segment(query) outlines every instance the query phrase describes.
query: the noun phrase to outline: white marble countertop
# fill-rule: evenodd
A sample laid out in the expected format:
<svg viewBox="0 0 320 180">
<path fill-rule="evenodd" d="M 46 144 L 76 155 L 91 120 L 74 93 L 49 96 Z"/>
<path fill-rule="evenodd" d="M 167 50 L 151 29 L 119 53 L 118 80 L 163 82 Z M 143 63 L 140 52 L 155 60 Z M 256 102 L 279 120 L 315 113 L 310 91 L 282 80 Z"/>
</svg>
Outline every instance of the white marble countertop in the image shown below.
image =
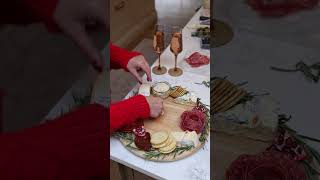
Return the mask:
<svg viewBox="0 0 320 180">
<path fill-rule="evenodd" d="M 173 162 L 156 162 L 148 161 L 134 155 L 125 148 L 123 146 L 116 138 L 110 138 L 110 157 L 111 159 L 143 173 L 157 179 L 169 179 L 176 180 L 180 179 L 191 180 L 197 179 L 198 180 L 206 180 L 210 179 L 210 139 L 205 145 L 203 149 L 201 149 L 193 155 L 181 160 Z M 193 92 L 202 99 L 203 103 L 209 105 L 210 101 L 210 89 L 204 86 L 193 84 L 196 83 L 200 83 L 203 81 L 209 81 L 210 71 L 210 65 L 197 69 L 188 68 L 183 59 L 190 51 L 200 51 L 205 54 L 210 55 L 209 50 L 200 50 L 200 39 L 191 36 L 192 29 L 186 28 L 197 22 L 200 14 L 198 11 L 183 30 L 183 42 L 184 50 L 178 57 L 178 66 L 183 67 L 184 72 L 182 76 L 178 77 L 172 77 L 167 74 L 159 76 L 152 74 L 153 82 L 162 81 L 167 81 L 173 85 L 180 85 L 185 87 L 189 90 Z M 169 48 L 167 48 L 163 53 L 161 57 L 162 65 L 166 66 L 168 69 L 174 66 L 174 57 Z M 131 96 L 132 90 L 127 96 L 127 97 Z M 154 65 L 158 65 L 158 61 L 156 61 Z"/>
<path fill-rule="evenodd" d="M 217 48 L 212 51 L 216 60 L 215 65 L 211 64 L 211 69 L 214 73 L 210 76 L 227 76 L 231 81 L 238 82 L 248 81 L 249 83 L 246 88 L 254 92 L 269 92 L 274 98 L 280 102 L 281 110 L 284 114 L 292 115 L 292 119 L 288 124 L 300 134 L 320 139 L 319 126 L 319 114 L 318 116 L 320 98 L 319 94 L 320 90 L 320 85 L 306 81 L 304 76 L 300 72 L 294 73 L 288 73 L 278 72 L 270 70 L 270 66 L 274 66 L 287 68 L 294 67 L 297 62 L 302 59 L 307 63 L 320 62 L 320 52 L 313 48 L 313 42 L 304 41 L 299 44 L 298 38 L 289 39 L 277 38 L 281 32 L 277 35 L 276 30 L 268 35 L 262 33 L 258 31 L 262 25 L 255 28 L 250 31 L 242 26 L 241 27 L 234 23 L 234 18 L 239 18 L 242 16 L 232 16 L 221 11 L 215 17 L 229 23 L 233 26 L 235 33 L 234 39 L 228 44 L 222 47 Z M 233 6 L 244 6 L 233 0 L 234 4 L 225 4 L 221 1 L 216 1 L 218 6 L 226 8 L 236 8 Z M 319 13 L 318 9 L 312 12 L 306 12 L 289 17 L 288 19 L 298 16 L 303 16 L 307 13 Z M 315 148 L 320 151 L 320 144 L 314 144 Z M 246 19 L 257 19 L 258 18 L 251 17 Z M 279 28 L 280 32 L 286 30 Z M 251 12 L 249 16 L 255 16 Z M 309 36 L 317 35 L 309 33 Z M 258 21 L 262 24 L 263 19 Z M 310 32 L 304 31 L 305 35 Z M 251 11 L 250 9 L 246 8 L 246 10 Z M 232 12 L 237 14 L 237 11 Z M 268 21 L 267 24 L 272 22 Z"/>
</svg>

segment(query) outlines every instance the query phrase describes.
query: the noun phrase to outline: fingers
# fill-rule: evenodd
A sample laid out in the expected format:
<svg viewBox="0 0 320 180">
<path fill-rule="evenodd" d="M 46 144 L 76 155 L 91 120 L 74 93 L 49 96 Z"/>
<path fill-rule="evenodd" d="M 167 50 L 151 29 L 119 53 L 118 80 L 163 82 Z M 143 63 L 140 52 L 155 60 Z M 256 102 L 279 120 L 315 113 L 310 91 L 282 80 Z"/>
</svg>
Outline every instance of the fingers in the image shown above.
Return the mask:
<svg viewBox="0 0 320 180">
<path fill-rule="evenodd" d="M 90 39 L 86 31 L 84 26 L 78 22 L 70 21 L 71 22 L 61 23 L 60 25 L 61 29 L 68 35 L 73 39 L 73 40 L 82 50 L 84 52 L 89 56 L 91 63 L 95 69 L 101 72 L 103 68 L 103 59 L 98 50 L 93 44 Z"/>
<path fill-rule="evenodd" d="M 146 73 L 147 79 L 148 81 L 152 81 L 151 74 L 151 70 L 149 65 L 145 60 L 141 66 L 141 69 Z"/>
<path fill-rule="evenodd" d="M 138 81 L 141 85 L 142 83 L 142 79 L 138 73 L 136 69 L 132 69 L 132 71 L 130 68 L 129 70 L 132 74 Z"/>
</svg>

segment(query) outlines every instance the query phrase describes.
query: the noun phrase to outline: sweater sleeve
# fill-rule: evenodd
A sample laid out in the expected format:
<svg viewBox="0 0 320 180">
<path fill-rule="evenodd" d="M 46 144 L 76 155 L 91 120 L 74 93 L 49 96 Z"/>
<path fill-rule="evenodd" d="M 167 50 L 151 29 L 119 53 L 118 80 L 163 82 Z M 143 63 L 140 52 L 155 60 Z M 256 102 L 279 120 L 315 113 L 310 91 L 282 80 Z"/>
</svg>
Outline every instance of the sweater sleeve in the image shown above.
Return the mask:
<svg viewBox="0 0 320 180">
<path fill-rule="evenodd" d="M 111 69 L 117 69 L 121 68 L 126 70 L 127 72 L 127 65 L 130 59 L 136 56 L 141 55 L 141 53 L 137 52 L 131 52 L 127 50 L 116 46 L 111 43 L 110 44 L 110 61 Z"/>
<path fill-rule="evenodd" d="M 38 17 L 41 21 L 45 23 L 49 31 L 58 31 L 58 27 L 55 23 L 53 19 L 53 15 L 57 5 L 58 1 L 59 0 L 23 0 L 24 5 L 31 13 L 34 17 Z"/>
<path fill-rule="evenodd" d="M 0 173 L 1 179 L 40 179 L 53 180 L 58 178 L 62 180 L 73 179 L 85 180 L 95 177 L 109 177 L 107 173 L 107 166 L 109 155 L 109 141 L 108 124 L 109 110 L 99 105 L 94 104 L 82 107 L 60 117 L 47 123 L 15 133 L 0 135 Z"/>
<path fill-rule="evenodd" d="M 138 95 L 133 97 L 126 100 L 124 100 L 115 104 L 111 104 L 110 109 L 110 134 L 121 128 L 126 125 L 131 123 L 138 119 L 144 119 L 149 117 L 150 115 L 150 110 L 149 106 L 145 97 L 141 95 Z"/>
</svg>

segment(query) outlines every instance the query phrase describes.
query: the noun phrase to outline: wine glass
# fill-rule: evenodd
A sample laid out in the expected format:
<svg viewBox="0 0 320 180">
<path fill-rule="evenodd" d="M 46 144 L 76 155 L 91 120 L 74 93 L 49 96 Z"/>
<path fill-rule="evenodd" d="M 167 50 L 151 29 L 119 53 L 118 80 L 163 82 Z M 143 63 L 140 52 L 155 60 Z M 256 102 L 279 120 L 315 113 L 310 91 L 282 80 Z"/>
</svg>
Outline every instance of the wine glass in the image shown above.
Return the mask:
<svg viewBox="0 0 320 180">
<path fill-rule="evenodd" d="M 172 29 L 172 35 L 171 39 L 170 48 L 171 52 L 174 54 L 175 58 L 175 64 L 174 68 L 169 69 L 169 71 L 168 71 L 171 76 L 175 76 L 176 77 L 182 75 L 183 73 L 182 69 L 178 68 L 177 65 L 177 58 L 178 54 L 182 52 L 183 49 L 182 30 L 180 27 L 176 26 L 175 25 Z"/>
<path fill-rule="evenodd" d="M 154 51 L 158 54 L 159 64 L 158 66 L 153 67 L 152 71 L 154 74 L 161 75 L 166 73 L 167 71 L 167 69 L 165 67 L 161 66 L 161 61 L 160 57 L 165 47 L 164 38 L 164 27 L 161 25 L 156 25 L 154 33 L 153 43 L 153 47 Z"/>
</svg>

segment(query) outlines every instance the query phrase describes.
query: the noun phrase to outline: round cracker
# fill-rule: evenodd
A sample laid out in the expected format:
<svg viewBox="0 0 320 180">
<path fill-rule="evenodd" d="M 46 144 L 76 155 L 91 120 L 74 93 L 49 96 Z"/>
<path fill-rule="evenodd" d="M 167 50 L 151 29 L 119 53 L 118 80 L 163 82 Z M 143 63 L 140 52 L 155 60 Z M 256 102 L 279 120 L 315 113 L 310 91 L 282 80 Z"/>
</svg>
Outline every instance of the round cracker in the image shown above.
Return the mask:
<svg viewBox="0 0 320 180">
<path fill-rule="evenodd" d="M 176 147 L 173 147 L 175 148 L 171 148 L 173 149 L 169 151 L 164 152 L 166 151 L 160 151 L 159 149 L 160 152 L 164 154 L 168 154 L 174 151 Z"/>
<path fill-rule="evenodd" d="M 160 152 L 167 152 L 173 149 L 175 149 L 176 145 L 176 141 L 174 140 L 171 142 L 172 143 L 167 146 L 159 149 Z"/>
<path fill-rule="evenodd" d="M 160 152 L 166 154 L 173 152 L 176 148 L 176 146 L 173 146 L 172 148 L 166 151 L 159 149 Z"/>
<path fill-rule="evenodd" d="M 167 132 L 163 131 L 159 131 L 161 132 L 157 132 L 151 135 L 151 144 L 155 145 L 159 145 L 163 143 L 167 140 L 169 136 Z"/>
<path fill-rule="evenodd" d="M 170 145 L 174 139 L 173 138 L 170 134 L 166 141 L 158 145 L 151 145 L 155 148 L 162 148 Z"/>
</svg>

